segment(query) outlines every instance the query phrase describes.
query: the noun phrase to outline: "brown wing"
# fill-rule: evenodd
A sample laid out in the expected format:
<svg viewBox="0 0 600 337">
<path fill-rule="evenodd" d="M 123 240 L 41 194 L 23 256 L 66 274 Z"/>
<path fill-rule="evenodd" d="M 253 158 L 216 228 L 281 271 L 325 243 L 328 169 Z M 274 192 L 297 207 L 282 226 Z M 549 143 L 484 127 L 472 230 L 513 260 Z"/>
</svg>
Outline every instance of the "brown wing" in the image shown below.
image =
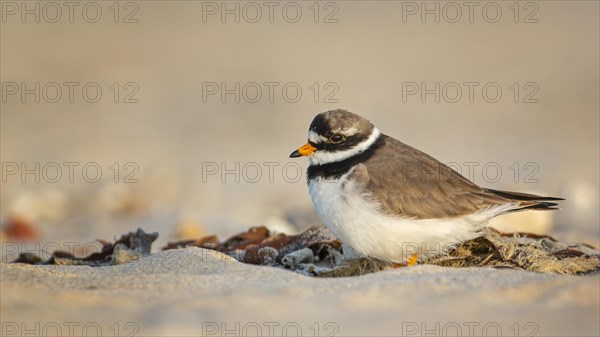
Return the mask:
<svg viewBox="0 0 600 337">
<path fill-rule="evenodd" d="M 362 174 L 368 174 L 367 188 L 372 192 L 375 199 L 380 202 L 385 212 L 393 215 L 418 219 L 439 218 L 450 218 L 473 213 L 484 208 L 514 203 L 514 200 L 481 188 L 444 164 L 432 157 L 391 137 L 383 135 L 385 143 L 374 155 L 364 162 L 367 171 Z M 534 205 L 535 201 L 528 201 L 529 205 Z M 357 170 L 357 174 L 362 171 Z"/>
</svg>

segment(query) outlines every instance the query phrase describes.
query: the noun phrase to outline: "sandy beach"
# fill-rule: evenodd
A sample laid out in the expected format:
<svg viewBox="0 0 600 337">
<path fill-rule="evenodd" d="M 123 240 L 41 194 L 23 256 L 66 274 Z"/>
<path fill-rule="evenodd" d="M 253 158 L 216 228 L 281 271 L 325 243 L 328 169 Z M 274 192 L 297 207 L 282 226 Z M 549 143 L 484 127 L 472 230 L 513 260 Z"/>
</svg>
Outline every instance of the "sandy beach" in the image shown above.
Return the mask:
<svg viewBox="0 0 600 337">
<path fill-rule="evenodd" d="M 599 320 L 600 275 L 584 276 L 564 276 L 532 273 L 523 271 L 473 268 L 459 269 L 425 266 L 401 268 L 353 278 L 316 279 L 275 268 L 242 264 L 227 256 L 198 248 L 188 248 L 161 252 L 128 264 L 108 267 L 1 265 L 1 277 L 3 336 L 22 336 L 25 328 L 51 331 L 56 324 L 62 327 L 64 337 L 70 322 L 80 322 L 73 329 L 81 335 L 86 323 L 89 335 L 94 335 L 98 326 L 105 336 L 111 336 L 118 326 L 119 336 L 231 336 L 399 336 L 453 335 L 466 336 L 511 336 L 520 335 L 543 336 L 597 336 L 600 332 Z"/>
</svg>

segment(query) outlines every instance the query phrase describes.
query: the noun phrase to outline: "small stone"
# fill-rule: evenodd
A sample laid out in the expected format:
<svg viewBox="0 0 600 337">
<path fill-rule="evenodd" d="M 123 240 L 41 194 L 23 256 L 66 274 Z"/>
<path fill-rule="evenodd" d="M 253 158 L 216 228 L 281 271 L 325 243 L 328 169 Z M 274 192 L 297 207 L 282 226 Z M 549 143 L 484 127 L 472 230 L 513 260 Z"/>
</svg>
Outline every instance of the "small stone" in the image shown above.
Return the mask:
<svg viewBox="0 0 600 337">
<path fill-rule="evenodd" d="M 299 264 L 306 263 L 312 263 L 314 260 L 314 256 L 312 250 L 308 248 L 302 248 L 286 255 L 282 259 L 282 264 L 286 267 L 293 269 L 297 268 Z"/>
<path fill-rule="evenodd" d="M 278 263 L 277 262 L 276 260 L 279 255 L 279 251 L 276 249 L 272 247 L 266 246 L 267 247 L 263 247 L 258 250 L 258 259 L 260 264 L 263 265 L 274 266 Z"/>
<path fill-rule="evenodd" d="M 120 243 L 115 245 L 112 257 L 112 264 L 116 265 L 123 264 L 138 260 L 144 255 L 138 251 L 128 248 L 123 244 Z"/>
</svg>

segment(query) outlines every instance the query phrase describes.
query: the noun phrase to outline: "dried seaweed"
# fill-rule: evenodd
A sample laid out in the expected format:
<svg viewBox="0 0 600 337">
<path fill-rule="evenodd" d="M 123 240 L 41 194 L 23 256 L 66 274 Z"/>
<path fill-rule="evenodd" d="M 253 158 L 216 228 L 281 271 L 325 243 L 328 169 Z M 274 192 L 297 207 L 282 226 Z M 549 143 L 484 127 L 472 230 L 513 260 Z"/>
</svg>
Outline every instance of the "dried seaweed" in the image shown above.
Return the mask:
<svg viewBox="0 0 600 337">
<path fill-rule="evenodd" d="M 398 267 L 397 265 L 371 258 L 361 257 L 357 258 L 345 253 L 340 242 L 336 240 L 325 227 L 313 227 L 298 235 L 272 234 L 265 227 L 255 227 L 244 233 L 239 234 L 221 243 L 215 241 L 215 237 L 183 242 L 171 243 L 163 249 L 181 248 L 188 246 L 194 246 L 212 249 L 231 256 L 244 263 L 273 266 L 292 270 L 303 274 L 322 277 L 342 277 L 357 276 Z M 502 233 L 489 228 L 482 237 L 479 237 L 465 242 L 445 254 L 426 259 L 421 263 L 433 265 L 458 268 L 471 267 L 513 268 L 537 272 L 567 274 L 583 274 L 597 272 L 600 268 L 600 252 L 584 244 L 572 244 L 562 243 L 551 237 L 526 233 Z"/>
<path fill-rule="evenodd" d="M 342 255 L 341 245 L 325 227 L 313 227 L 298 235 L 288 235 L 281 233 L 273 234 L 265 227 L 252 227 L 246 232 L 235 235 L 221 243 L 213 235 L 209 241 L 204 238 L 197 240 L 189 240 L 169 243 L 162 249 L 164 250 L 188 247 L 199 247 L 214 250 L 236 258 L 239 262 L 258 265 L 264 265 L 291 269 L 298 272 L 311 275 L 324 268 L 333 268 L 336 264 L 332 255 Z"/>
<path fill-rule="evenodd" d="M 533 235 L 522 233 L 501 233 L 489 228 L 484 236 L 465 242 L 446 255 L 438 256 L 428 259 L 423 263 L 449 267 L 481 267 L 512 268 L 545 273 L 574 274 L 583 274 L 596 272 L 600 270 L 600 251 L 596 250 L 585 244 L 576 244 L 562 243 L 551 237 Z"/>
<path fill-rule="evenodd" d="M 145 233 L 141 228 L 135 232 L 131 232 L 123 235 L 112 244 L 102 240 L 98 240 L 102 245 L 101 251 L 82 258 L 67 252 L 59 251 L 53 252 L 51 257 L 46 262 L 36 255 L 31 253 L 21 253 L 17 259 L 11 263 L 20 263 L 50 265 L 76 265 L 99 266 L 114 265 L 126 263 L 136 260 L 151 253 L 151 248 L 152 244 L 158 237 L 158 233 Z"/>
<path fill-rule="evenodd" d="M 235 258 L 240 262 L 288 269 L 301 274 L 322 277 L 342 277 L 357 276 L 398 267 L 390 263 L 371 258 L 360 257 L 343 245 L 324 227 L 313 227 L 297 235 L 273 234 L 265 227 L 252 227 L 247 231 L 233 236 L 221 242 L 216 236 L 209 236 L 198 239 L 173 242 L 166 245 L 163 250 L 199 247 L 220 252 Z M 600 271 L 600 251 L 585 244 L 572 244 L 560 242 L 551 237 L 522 233 L 502 233 L 488 228 L 483 236 L 464 242 L 443 255 L 423 259 L 420 263 L 454 268 L 473 267 L 511 268 L 536 272 L 581 275 Z M 126 234 L 112 244 L 101 240 L 102 250 L 80 259 L 69 253 L 57 251 L 46 262 L 32 254 L 21 254 L 15 263 L 100 266 L 120 264 L 133 261 L 151 253 L 151 246 L 158 236 L 157 232 L 148 234 L 139 228 L 136 232 Z"/>
</svg>

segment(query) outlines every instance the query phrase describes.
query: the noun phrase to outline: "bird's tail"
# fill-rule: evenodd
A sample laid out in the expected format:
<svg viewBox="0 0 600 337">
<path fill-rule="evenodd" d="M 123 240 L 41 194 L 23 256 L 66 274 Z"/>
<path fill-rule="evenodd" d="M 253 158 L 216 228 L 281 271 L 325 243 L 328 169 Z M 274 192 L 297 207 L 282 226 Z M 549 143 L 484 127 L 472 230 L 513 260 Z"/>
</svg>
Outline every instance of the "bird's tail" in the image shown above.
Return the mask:
<svg viewBox="0 0 600 337">
<path fill-rule="evenodd" d="M 557 209 L 557 203 L 550 201 L 557 201 L 564 200 L 563 198 L 551 197 L 545 197 L 537 195 L 517 192 L 502 191 L 498 190 L 490 189 L 484 189 L 488 192 L 510 200 L 516 202 L 520 206 L 508 212 L 522 211 L 525 210 L 553 210 Z"/>
</svg>

